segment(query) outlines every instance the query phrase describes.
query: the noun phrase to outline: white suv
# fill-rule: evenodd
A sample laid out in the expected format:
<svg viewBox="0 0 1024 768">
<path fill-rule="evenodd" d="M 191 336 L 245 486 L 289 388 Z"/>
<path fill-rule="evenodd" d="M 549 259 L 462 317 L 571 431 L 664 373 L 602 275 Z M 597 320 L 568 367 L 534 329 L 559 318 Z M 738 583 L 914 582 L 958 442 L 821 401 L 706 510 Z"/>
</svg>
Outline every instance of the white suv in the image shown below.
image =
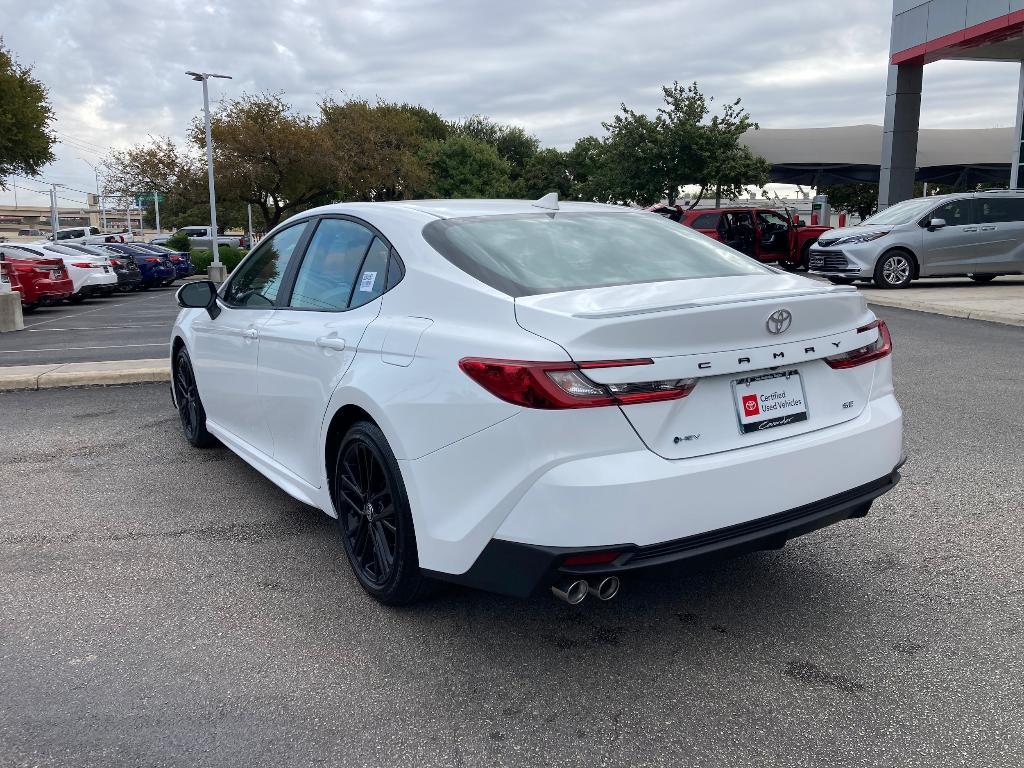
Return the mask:
<svg viewBox="0 0 1024 768">
<path fill-rule="evenodd" d="M 880 288 L 905 288 L 916 277 L 967 276 L 978 282 L 987 282 L 1000 275 L 1024 273 L 1024 190 L 993 190 L 919 198 L 902 202 L 883 210 L 856 226 L 831 230 L 823 234 L 810 249 L 809 270 L 839 283 L 849 283 L 857 279 L 870 279 Z"/>
<path fill-rule="evenodd" d="M 307 211 L 276 227 L 218 290 L 208 281 L 188 283 L 178 291 L 181 311 L 172 331 L 173 393 L 187 440 L 204 447 L 218 439 L 289 494 L 337 518 L 345 553 L 361 586 L 385 604 L 411 601 L 429 579 L 442 579 L 521 596 L 549 588 L 568 602 L 615 596 L 620 578 L 640 568 L 681 560 L 692 562 L 769 547 L 834 522 L 866 515 L 873 499 L 894 487 L 902 457 L 902 415 L 893 393 L 889 333 L 856 290 L 779 272 L 653 212 L 545 199 L 537 202 L 470 200 L 340 204 Z"/>
</svg>

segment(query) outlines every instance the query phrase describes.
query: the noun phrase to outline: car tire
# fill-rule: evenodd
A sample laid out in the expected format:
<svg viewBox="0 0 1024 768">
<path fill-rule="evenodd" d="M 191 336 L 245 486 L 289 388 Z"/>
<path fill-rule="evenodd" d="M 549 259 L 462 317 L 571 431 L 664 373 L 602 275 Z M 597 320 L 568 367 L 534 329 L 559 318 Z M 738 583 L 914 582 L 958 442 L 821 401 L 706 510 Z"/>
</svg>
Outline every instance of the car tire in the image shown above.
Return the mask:
<svg viewBox="0 0 1024 768">
<path fill-rule="evenodd" d="M 887 252 L 878 259 L 874 271 L 873 282 L 878 288 L 893 289 L 906 288 L 913 281 L 915 269 L 913 256 L 907 251 L 896 249 Z"/>
<path fill-rule="evenodd" d="M 332 497 L 337 513 L 337 532 L 356 579 L 367 593 L 380 603 L 393 606 L 412 603 L 427 592 L 429 581 L 419 569 L 416 541 L 410 506 L 398 464 L 382 431 L 372 422 L 360 421 L 351 427 L 342 440 L 334 457 L 330 485 Z"/>
<path fill-rule="evenodd" d="M 802 247 L 798 267 L 805 271 L 809 269 L 810 250 L 812 245 L 817 241 L 809 241 Z"/>
<path fill-rule="evenodd" d="M 85 300 L 85 296 L 79 294 L 75 294 L 67 298 L 68 302 L 75 305 L 80 304 Z"/>
<path fill-rule="evenodd" d="M 173 381 L 175 400 L 185 437 L 192 446 L 198 448 L 209 448 L 218 442 L 206 429 L 206 414 L 198 390 L 190 358 L 186 349 L 182 346 L 174 356 Z"/>
<path fill-rule="evenodd" d="M 971 280 L 980 283 L 985 283 L 990 282 L 998 276 L 994 274 L 971 274 L 968 275 Z"/>
</svg>

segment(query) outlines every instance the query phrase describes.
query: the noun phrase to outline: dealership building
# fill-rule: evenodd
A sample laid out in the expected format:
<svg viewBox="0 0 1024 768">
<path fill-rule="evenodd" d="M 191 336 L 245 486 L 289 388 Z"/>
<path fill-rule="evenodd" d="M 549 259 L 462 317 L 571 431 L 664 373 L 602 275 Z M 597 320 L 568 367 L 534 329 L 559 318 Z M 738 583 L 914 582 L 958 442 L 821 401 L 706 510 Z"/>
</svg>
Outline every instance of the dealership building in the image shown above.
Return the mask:
<svg viewBox="0 0 1024 768">
<path fill-rule="evenodd" d="M 997 61 L 1024 63 L 1024 0 L 894 0 L 893 15 L 879 182 L 879 203 L 881 207 L 912 197 L 918 166 L 919 123 L 924 66 L 932 62 L 948 59 Z M 1024 75 L 1018 89 L 1015 130 L 1005 149 L 1005 156 L 1010 166 L 1010 187 L 1024 187 L 1020 172 L 1024 107 Z"/>
</svg>

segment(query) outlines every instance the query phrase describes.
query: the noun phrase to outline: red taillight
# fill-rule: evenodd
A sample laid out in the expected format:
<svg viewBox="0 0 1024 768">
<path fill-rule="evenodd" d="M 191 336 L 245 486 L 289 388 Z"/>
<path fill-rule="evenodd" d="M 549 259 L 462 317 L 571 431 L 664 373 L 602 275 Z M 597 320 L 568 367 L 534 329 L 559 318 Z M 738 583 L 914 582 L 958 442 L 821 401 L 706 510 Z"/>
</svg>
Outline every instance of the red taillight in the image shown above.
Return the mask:
<svg viewBox="0 0 1024 768">
<path fill-rule="evenodd" d="M 888 356 L 892 350 L 892 341 L 886 324 L 880 320 L 876 320 L 871 323 L 857 329 L 858 334 L 878 328 L 878 336 L 876 340 L 866 345 L 853 350 L 824 358 L 826 363 L 833 369 L 847 369 L 868 363 Z"/>
<path fill-rule="evenodd" d="M 622 384 L 599 384 L 588 378 L 580 369 L 617 367 L 654 364 L 652 360 L 602 361 L 595 363 L 551 362 L 538 362 L 473 358 L 465 358 L 459 361 L 460 368 L 471 378 L 496 397 L 519 406 L 542 409 L 564 409 L 621 405 L 678 399 L 690 394 L 696 383 L 696 379 L 673 379 Z"/>
<path fill-rule="evenodd" d="M 155 257 L 148 257 L 143 260 L 147 263 L 154 263 L 152 264 L 160 263 L 160 259 Z"/>
<path fill-rule="evenodd" d="M 110 259 L 109 262 L 112 267 L 117 267 L 121 266 L 121 262 L 119 260 L 115 259 Z"/>
<path fill-rule="evenodd" d="M 244 247 L 244 238 L 239 238 L 238 244 L 239 248 Z"/>
<path fill-rule="evenodd" d="M 181 257 L 177 256 L 170 256 L 169 258 L 171 262 L 175 263 L 179 263 L 181 261 Z"/>
<path fill-rule="evenodd" d="M 563 561 L 563 566 L 576 566 L 603 565 L 611 563 L 620 556 L 621 552 L 617 551 L 601 551 L 599 552 L 590 552 L 567 556 Z"/>
<path fill-rule="evenodd" d="M 93 268 L 98 269 L 102 266 L 88 262 L 74 262 L 70 265 L 79 268 L 86 268 L 84 269 Z"/>
</svg>

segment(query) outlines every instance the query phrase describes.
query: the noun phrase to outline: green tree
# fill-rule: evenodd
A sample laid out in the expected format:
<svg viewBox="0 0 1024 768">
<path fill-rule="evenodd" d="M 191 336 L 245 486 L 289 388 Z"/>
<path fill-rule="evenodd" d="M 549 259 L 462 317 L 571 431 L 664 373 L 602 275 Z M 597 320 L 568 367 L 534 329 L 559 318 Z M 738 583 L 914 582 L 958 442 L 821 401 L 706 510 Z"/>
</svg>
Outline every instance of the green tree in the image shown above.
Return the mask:
<svg viewBox="0 0 1024 768">
<path fill-rule="evenodd" d="M 42 167 L 55 159 L 52 150 L 55 138 L 49 127 L 54 118 L 46 87 L 32 75 L 32 69 L 19 64 L 0 39 L 0 189 L 6 189 L 4 178 L 7 174 L 38 175 Z"/>
<path fill-rule="evenodd" d="M 462 121 L 449 124 L 451 134 L 466 136 L 491 145 L 508 165 L 510 182 L 504 194 L 508 196 L 520 197 L 526 195 L 524 178 L 533 159 L 539 151 L 540 145 L 538 139 L 519 126 L 502 124 L 480 115 L 474 115 Z M 541 165 L 550 163 L 551 155 L 540 161 Z M 536 175 L 539 166 L 534 165 L 530 172 Z"/>
<path fill-rule="evenodd" d="M 494 146 L 469 136 L 456 134 L 443 141 L 435 141 L 423 148 L 423 158 L 431 171 L 430 196 L 441 198 L 500 198 L 507 194 L 511 183 L 508 163 L 498 153 Z"/>
<path fill-rule="evenodd" d="M 572 193 L 573 180 L 569 166 L 569 154 L 554 148 L 547 148 L 539 151 L 528 160 L 518 180 L 512 183 L 514 196 L 521 198 L 537 199 L 551 192 L 556 192 L 561 199 L 568 199 Z"/>
<path fill-rule="evenodd" d="M 604 142 L 603 162 L 604 190 L 613 200 L 642 205 L 655 203 L 664 197 L 674 204 L 682 186 L 692 184 L 700 188 L 691 205 L 696 205 L 708 190 L 714 189 L 718 196 L 734 198 L 740 195 L 745 185 L 762 185 L 768 182 L 769 164 L 740 143 L 743 133 L 758 127 L 743 108 L 739 99 L 724 105 L 720 114 L 712 114 L 712 98 L 704 95 L 695 82 L 687 87 L 676 82 L 662 88 L 664 104 L 653 117 L 634 111 L 623 104 L 620 113 L 603 125 L 609 133 Z"/>
<path fill-rule="evenodd" d="M 138 195 L 147 195 L 145 220 L 148 227 L 155 227 L 155 212 L 150 193 L 157 192 L 163 195 L 161 206 L 161 225 L 164 229 L 200 224 L 209 220 L 209 200 L 206 156 L 194 145 L 179 147 L 170 137 L 151 137 L 147 142 L 127 149 L 114 151 L 103 161 L 104 173 L 104 192 L 108 197 L 108 204 L 120 205 Z M 232 198 L 227 190 L 222 190 L 218 176 L 218 226 L 222 228 L 242 225 L 247 219 L 244 204 Z"/>
<path fill-rule="evenodd" d="M 818 191 L 823 194 L 827 194 L 830 207 L 840 212 L 857 216 L 862 220 L 873 214 L 877 209 L 879 189 L 876 183 L 849 183 L 829 185 Z"/>
<path fill-rule="evenodd" d="M 212 117 L 215 177 L 218 197 L 244 210 L 247 203 L 257 210 L 267 230 L 297 212 L 332 201 L 335 195 L 337 175 L 334 152 L 318 118 L 296 114 L 279 93 L 261 93 L 223 102 Z M 193 120 L 190 139 L 196 148 L 206 146 L 202 120 Z"/>
<path fill-rule="evenodd" d="M 438 115 L 423 107 L 379 101 L 375 105 L 363 100 L 340 102 L 328 100 L 320 105 L 322 126 L 330 146 L 337 196 L 344 200 L 378 201 L 394 200 L 412 197 L 425 191 L 429 185 L 429 169 L 421 154 L 427 143 L 446 140 L 449 132 L 448 126 Z"/>
</svg>

